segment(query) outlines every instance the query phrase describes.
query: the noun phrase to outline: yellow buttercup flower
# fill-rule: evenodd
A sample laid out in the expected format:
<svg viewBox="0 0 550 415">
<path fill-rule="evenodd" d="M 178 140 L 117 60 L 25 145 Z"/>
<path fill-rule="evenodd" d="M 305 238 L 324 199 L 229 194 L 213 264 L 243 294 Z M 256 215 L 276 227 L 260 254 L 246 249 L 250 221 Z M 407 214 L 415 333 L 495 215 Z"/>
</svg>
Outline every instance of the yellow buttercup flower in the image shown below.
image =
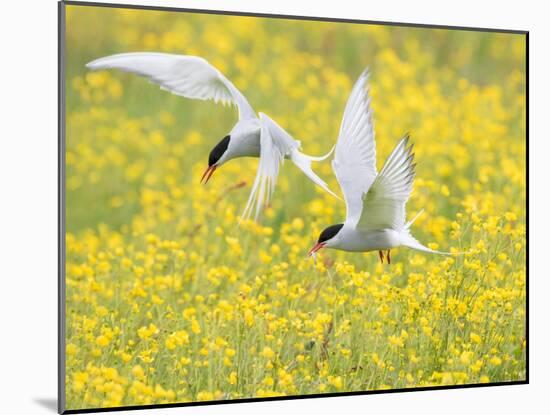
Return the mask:
<svg viewBox="0 0 550 415">
<path fill-rule="evenodd" d="M 275 355 L 274 351 L 269 347 L 265 346 L 260 354 L 264 357 L 268 359 L 273 359 Z"/>
</svg>

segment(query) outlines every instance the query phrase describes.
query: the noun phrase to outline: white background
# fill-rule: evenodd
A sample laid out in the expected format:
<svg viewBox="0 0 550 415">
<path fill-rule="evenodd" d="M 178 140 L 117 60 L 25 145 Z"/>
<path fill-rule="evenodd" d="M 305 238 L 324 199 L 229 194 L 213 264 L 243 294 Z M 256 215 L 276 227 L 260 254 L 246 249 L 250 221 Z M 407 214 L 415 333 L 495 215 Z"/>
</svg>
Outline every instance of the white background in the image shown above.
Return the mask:
<svg viewBox="0 0 550 415">
<path fill-rule="evenodd" d="M 3 2 L 0 16 L 0 99 L 2 103 L 0 118 L 0 406 L 1 413 L 53 414 L 56 403 L 57 288 L 56 208 L 57 176 L 57 6 L 55 0 L 13 0 Z M 530 31 L 530 217 L 531 221 L 530 246 L 530 335 L 530 385 L 303 400 L 144 411 L 139 413 L 194 414 L 277 414 L 283 411 L 320 414 L 331 413 L 407 413 L 440 414 L 486 413 L 509 414 L 548 412 L 550 394 L 548 346 L 549 301 L 545 298 L 549 290 L 548 266 L 544 257 L 548 242 L 543 238 L 548 232 L 548 162 L 546 156 L 549 150 L 548 121 L 550 110 L 548 103 L 549 56 L 550 46 L 548 14 L 543 1 L 495 1 L 465 0 L 448 2 L 415 0 L 391 1 L 339 0 L 322 3 L 318 0 L 272 0 L 261 2 L 250 0 L 194 0 L 184 1 L 140 0 L 141 4 L 286 14 L 336 17 L 375 20 L 518 29 Z"/>
</svg>

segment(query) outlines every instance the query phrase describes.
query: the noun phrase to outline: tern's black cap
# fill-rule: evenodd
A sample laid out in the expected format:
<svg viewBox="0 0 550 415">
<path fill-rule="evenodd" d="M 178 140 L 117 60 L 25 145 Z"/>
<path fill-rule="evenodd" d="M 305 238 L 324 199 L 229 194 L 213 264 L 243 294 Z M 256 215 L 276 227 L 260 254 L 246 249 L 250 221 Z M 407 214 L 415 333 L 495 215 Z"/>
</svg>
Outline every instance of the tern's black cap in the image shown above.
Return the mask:
<svg viewBox="0 0 550 415">
<path fill-rule="evenodd" d="M 209 166 L 211 166 L 217 163 L 222 156 L 224 154 L 228 147 L 230 139 L 230 135 L 227 135 L 213 148 L 209 155 L 209 159 L 208 162 Z"/>
<path fill-rule="evenodd" d="M 321 243 L 331 239 L 332 238 L 339 232 L 344 225 L 342 224 L 337 224 L 328 227 L 322 231 L 319 237 L 318 242 L 319 243 Z"/>
</svg>

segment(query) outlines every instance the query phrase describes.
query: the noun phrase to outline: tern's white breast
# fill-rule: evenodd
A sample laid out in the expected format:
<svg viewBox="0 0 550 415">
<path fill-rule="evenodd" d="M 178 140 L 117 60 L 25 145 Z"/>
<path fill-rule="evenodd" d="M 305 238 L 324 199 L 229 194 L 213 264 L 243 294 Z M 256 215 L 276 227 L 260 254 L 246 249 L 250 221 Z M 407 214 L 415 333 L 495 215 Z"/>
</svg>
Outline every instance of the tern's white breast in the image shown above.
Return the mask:
<svg viewBox="0 0 550 415">
<path fill-rule="evenodd" d="M 337 244 L 331 247 L 347 251 L 358 252 L 362 252 L 393 249 L 401 244 L 398 232 L 392 229 L 385 229 L 367 232 L 362 232 L 350 227 L 344 226 L 337 236 L 339 236 Z"/>
<path fill-rule="evenodd" d="M 260 157 L 260 127 L 259 122 L 256 118 L 251 120 L 243 120 L 238 122 L 232 130 L 230 134 L 231 138 L 228 148 L 228 158 L 243 157 Z"/>
</svg>

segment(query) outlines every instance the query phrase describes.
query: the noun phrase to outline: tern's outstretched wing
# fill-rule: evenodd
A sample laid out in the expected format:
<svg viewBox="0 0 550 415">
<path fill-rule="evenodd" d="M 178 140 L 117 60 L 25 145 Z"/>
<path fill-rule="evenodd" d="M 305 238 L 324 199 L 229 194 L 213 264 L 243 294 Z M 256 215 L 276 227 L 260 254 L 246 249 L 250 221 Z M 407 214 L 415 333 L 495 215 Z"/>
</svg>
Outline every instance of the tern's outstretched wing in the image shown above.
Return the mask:
<svg viewBox="0 0 550 415">
<path fill-rule="evenodd" d="M 367 69 L 360 76 L 353 88 L 345 108 L 332 166 L 343 193 L 347 208 L 346 223 L 355 227 L 363 209 L 362 194 L 367 192 L 377 176 L 376 161 L 376 149 L 373 123 L 367 84 L 369 75 Z"/>
<path fill-rule="evenodd" d="M 274 190 L 279 172 L 280 163 L 283 163 L 285 155 L 289 154 L 294 150 L 298 148 L 299 143 L 287 134 L 271 134 L 273 121 L 266 115 L 260 112 L 259 115 L 261 128 L 260 137 L 260 155 L 257 173 L 252 188 L 247 204 L 242 216 L 244 220 L 249 218 L 255 205 L 254 219 L 256 220 L 259 214 L 261 207 L 268 205 L 270 199 Z"/>
<path fill-rule="evenodd" d="M 136 52 L 112 55 L 95 60 L 85 65 L 90 69 L 94 70 L 107 69 L 117 69 L 143 76 L 160 85 L 164 89 L 178 95 L 193 99 L 206 100 L 211 100 L 225 104 L 231 103 L 238 107 L 240 119 L 256 118 L 255 112 L 240 91 L 218 70 L 203 58 L 192 56 L 145 52 Z"/>
<path fill-rule="evenodd" d="M 331 194 L 338 198 L 328 187 L 326 183 L 312 170 L 311 165 L 312 161 L 320 161 L 330 156 L 332 149 L 327 155 L 320 157 L 312 157 L 300 152 L 299 149 L 300 143 L 289 135 L 288 133 L 266 114 L 259 112 L 261 131 L 260 146 L 261 144 L 260 157 L 257 174 L 242 218 L 249 218 L 254 204 L 256 205 L 254 218 L 257 219 L 261 206 L 268 204 L 275 187 L 279 171 L 280 164 L 282 164 L 286 156 L 312 181 Z"/>
<path fill-rule="evenodd" d="M 413 145 L 408 146 L 409 137 L 405 136 L 398 144 L 389 157 L 371 187 L 363 195 L 363 211 L 357 225 L 359 229 L 367 231 L 388 228 L 398 230 L 407 229 L 405 206 L 412 191 L 415 172 L 414 155 L 412 151 Z"/>
</svg>

